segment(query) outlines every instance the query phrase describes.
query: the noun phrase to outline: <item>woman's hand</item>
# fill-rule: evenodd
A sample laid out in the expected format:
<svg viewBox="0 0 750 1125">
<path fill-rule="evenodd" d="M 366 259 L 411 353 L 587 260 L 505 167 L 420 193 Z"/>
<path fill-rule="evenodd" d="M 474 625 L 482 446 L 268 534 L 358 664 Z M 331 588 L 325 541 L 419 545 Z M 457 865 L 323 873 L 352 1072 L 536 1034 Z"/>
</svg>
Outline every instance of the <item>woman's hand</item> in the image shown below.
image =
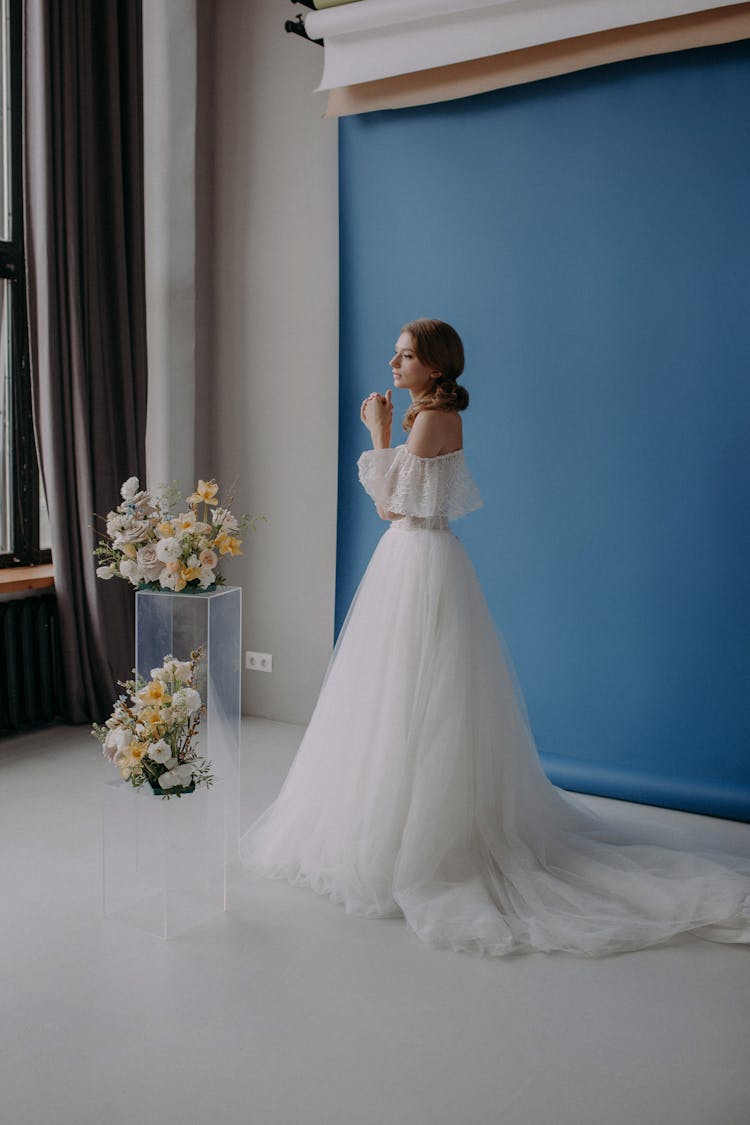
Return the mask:
<svg viewBox="0 0 750 1125">
<path fill-rule="evenodd" d="M 389 388 L 384 397 L 373 391 L 363 402 L 360 414 L 361 420 L 371 434 L 374 448 L 386 448 L 390 447 L 393 409 L 392 398 L 392 392 Z"/>
</svg>

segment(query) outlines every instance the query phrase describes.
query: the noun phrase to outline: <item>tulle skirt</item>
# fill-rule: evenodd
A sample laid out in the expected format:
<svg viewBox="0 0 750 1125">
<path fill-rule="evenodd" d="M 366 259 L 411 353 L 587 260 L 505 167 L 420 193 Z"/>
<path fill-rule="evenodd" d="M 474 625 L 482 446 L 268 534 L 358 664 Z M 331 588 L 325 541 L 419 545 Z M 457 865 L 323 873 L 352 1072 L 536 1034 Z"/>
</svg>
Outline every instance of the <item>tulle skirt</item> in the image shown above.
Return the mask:
<svg viewBox="0 0 750 1125">
<path fill-rule="evenodd" d="M 407 520 L 395 522 L 379 542 L 351 606 L 309 726 L 279 796 L 241 840 L 242 861 L 253 871 L 325 894 L 348 911 L 372 917 L 403 916 L 413 931 L 430 946 L 498 955 L 537 950 L 600 955 L 650 946 L 685 932 L 720 941 L 750 941 L 750 857 L 691 850 L 691 838 L 655 821 L 639 827 L 594 813 L 581 798 L 556 789 L 543 773 L 511 663 L 497 634 L 472 565 L 460 541 L 448 530 L 414 529 Z"/>
</svg>

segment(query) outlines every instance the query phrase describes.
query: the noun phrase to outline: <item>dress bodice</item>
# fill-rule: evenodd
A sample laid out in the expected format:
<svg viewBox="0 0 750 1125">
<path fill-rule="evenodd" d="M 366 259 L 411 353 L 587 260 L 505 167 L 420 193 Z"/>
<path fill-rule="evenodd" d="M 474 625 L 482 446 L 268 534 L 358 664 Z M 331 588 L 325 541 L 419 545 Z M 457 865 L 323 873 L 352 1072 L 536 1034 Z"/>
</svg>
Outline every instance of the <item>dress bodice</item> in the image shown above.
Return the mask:
<svg viewBox="0 0 750 1125">
<path fill-rule="evenodd" d="M 406 515 L 392 521 L 392 527 L 399 530 L 437 530 L 444 531 L 449 529 L 449 522 L 447 518 L 441 516 L 425 517 Z"/>
<path fill-rule="evenodd" d="M 360 481 L 375 503 L 385 510 L 404 517 L 393 524 L 403 529 L 426 528 L 444 530 L 450 521 L 481 507 L 482 500 L 477 487 L 466 465 L 462 449 L 430 458 L 416 456 L 404 444 L 394 448 L 366 451 L 359 457 L 358 466 Z"/>
</svg>

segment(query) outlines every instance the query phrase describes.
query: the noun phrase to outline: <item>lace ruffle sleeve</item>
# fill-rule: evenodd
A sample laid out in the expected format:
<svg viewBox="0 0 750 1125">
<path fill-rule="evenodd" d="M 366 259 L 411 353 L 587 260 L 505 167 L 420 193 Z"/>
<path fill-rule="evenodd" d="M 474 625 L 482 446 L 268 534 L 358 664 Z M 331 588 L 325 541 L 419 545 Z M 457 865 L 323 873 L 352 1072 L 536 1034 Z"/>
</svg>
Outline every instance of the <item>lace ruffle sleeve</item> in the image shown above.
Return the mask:
<svg viewBox="0 0 750 1125">
<path fill-rule="evenodd" d="M 401 515 L 457 519 L 480 507 L 482 500 L 477 487 L 467 468 L 462 450 L 432 458 L 417 457 L 403 445 L 391 449 L 366 451 L 359 457 L 358 466 L 360 482 L 376 504 L 385 510 Z"/>
</svg>

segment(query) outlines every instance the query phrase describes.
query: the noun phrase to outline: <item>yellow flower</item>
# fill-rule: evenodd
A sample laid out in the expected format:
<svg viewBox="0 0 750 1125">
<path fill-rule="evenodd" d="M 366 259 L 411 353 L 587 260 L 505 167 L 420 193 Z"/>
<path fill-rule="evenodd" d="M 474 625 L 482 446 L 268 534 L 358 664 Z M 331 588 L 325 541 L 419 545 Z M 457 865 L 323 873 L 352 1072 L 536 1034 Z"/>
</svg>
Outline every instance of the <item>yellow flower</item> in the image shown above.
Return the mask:
<svg viewBox="0 0 750 1125">
<path fill-rule="evenodd" d="M 162 701 L 166 694 L 166 688 L 163 682 L 156 680 L 151 680 L 137 692 L 137 698 L 144 703 L 158 706 Z"/>
<path fill-rule="evenodd" d="M 158 706 L 147 706 L 139 713 L 139 720 L 147 727 L 152 727 L 156 726 L 163 721 L 163 717 L 161 711 Z"/>
<path fill-rule="evenodd" d="M 125 556 L 130 559 L 135 559 L 137 554 L 137 550 L 134 544 L 130 543 L 126 543 L 122 545 L 122 551 Z"/>
<path fill-rule="evenodd" d="M 156 530 L 160 538 L 170 538 L 174 537 L 175 532 L 171 523 L 167 521 L 157 523 Z"/>
<path fill-rule="evenodd" d="M 229 555 L 234 556 L 242 554 L 241 547 L 241 540 L 237 537 L 231 536 L 224 532 L 220 532 L 216 537 L 214 541 L 214 545 L 222 555 Z"/>
<path fill-rule="evenodd" d="M 115 762 L 119 770 L 121 777 L 125 780 L 129 780 L 134 773 L 139 773 L 142 768 L 141 763 L 147 752 L 148 748 L 146 744 L 139 742 L 131 742 L 127 747 L 116 755 Z"/>
<path fill-rule="evenodd" d="M 187 503 L 193 507 L 202 502 L 209 505 L 215 505 L 219 502 L 215 498 L 218 491 L 218 485 L 213 479 L 207 482 L 200 479 L 197 486 L 196 491 L 187 498 Z"/>
<path fill-rule="evenodd" d="M 181 576 L 185 581 L 187 583 L 193 580 L 200 578 L 201 574 L 201 570 L 200 567 L 194 567 L 182 566 L 180 572 Z"/>
<path fill-rule="evenodd" d="M 187 513 L 183 513 L 173 519 L 171 522 L 175 535 L 180 536 L 193 532 L 195 530 L 196 520 L 194 511 Z"/>
<path fill-rule="evenodd" d="M 174 588 L 175 592 L 180 592 L 186 587 L 187 583 L 181 570 L 181 572 L 176 576 Z"/>
</svg>

